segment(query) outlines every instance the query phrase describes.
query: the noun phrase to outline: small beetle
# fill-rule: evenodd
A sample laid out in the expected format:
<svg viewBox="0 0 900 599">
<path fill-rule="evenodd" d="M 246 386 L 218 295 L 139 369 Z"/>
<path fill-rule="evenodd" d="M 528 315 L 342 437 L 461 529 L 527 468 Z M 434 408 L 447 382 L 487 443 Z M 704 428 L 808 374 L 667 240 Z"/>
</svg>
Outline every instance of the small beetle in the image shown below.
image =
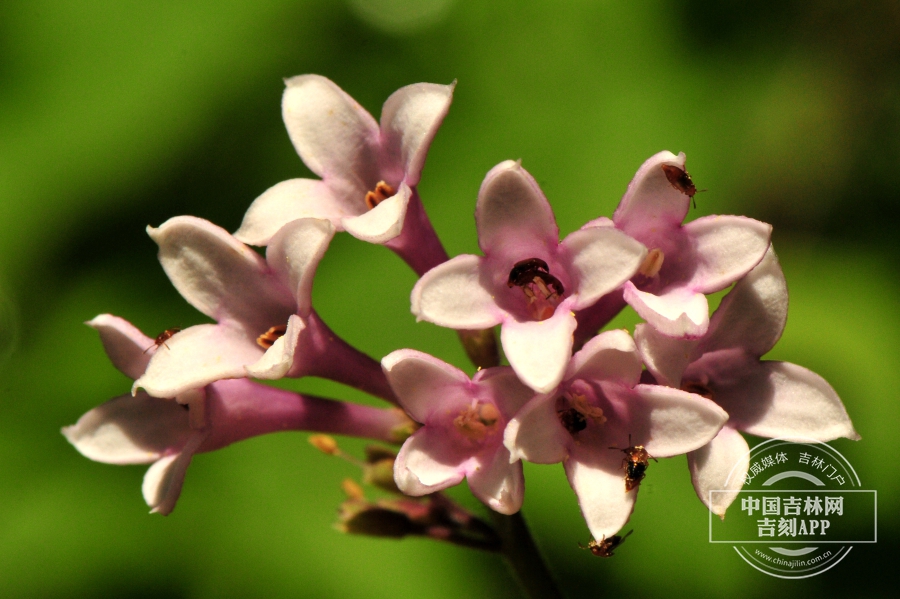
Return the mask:
<svg viewBox="0 0 900 599">
<path fill-rule="evenodd" d="M 696 187 L 687 171 L 673 165 L 663 164 L 662 167 L 669 183 L 676 189 L 682 193 L 690 197 L 694 207 L 696 210 L 696 203 L 693 196 L 697 193 Z"/>
<path fill-rule="evenodd" d="M 610 449 L 616 449 L 621 451 L 627 455 L 623 460 L 622 467 L 625 473 L 625 489 L 627 493 L 640 484 L 645 476 L 645 472 L 649 465 L 649 459 L 658 460 L 649 454 L 642 444 L 621 449 L 617 447 L 610 447 Z M 631 436 L 629 433 L 629 443 L 631 443 Z"/>
<path fill-rule="evenodd" d="M 614 551 L 633 531 L 633 529 L 623 536 L 615 535 L 609 538 L 603 537 L 601 541 L 591 540 L 586 547 L 579 543 L 579 547 L 583 549 L 589 549 L 595 556 L 607 558 L 614 556 Z"/>
<path fill-rule="evenodd" d="M 157 348 L 164 345 L 168 350 L 168 347 L 165 342 L 169 340 L 173 336 L 182 330 L 178 327 L 174 327 L 165 330 L 156 337 L 154 341 L 154 344 L 145 349 L 143 353 L 146 353 L 152 349 Z"/>
</svg>

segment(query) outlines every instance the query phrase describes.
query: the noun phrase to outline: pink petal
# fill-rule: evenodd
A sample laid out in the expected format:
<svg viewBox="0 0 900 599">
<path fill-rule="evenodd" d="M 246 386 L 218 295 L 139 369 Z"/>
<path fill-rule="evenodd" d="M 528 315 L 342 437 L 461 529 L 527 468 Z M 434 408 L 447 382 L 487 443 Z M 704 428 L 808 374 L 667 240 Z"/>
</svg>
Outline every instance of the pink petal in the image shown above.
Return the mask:
<svg viewBox="0 0 900 599">
<path fill-rule="evenodd" d="M 615 534 L 627 523 L 633 510 L 639 486 L 626 493 L 622 466 L 622 454 L 610 451 L 592 452 L 589 447 L 582 449 L 577 446 L 571 457 L 565 463 L 565 469 L 570 484 L 578 498 L 583 516 L 592 535 L 598 540 Z"/>
<path fill-rule="evenodd" d="M 742 377 L 736 373 L 730 380 L 723 381 L 721 376 L 713 376 L 715 400 L 727 410 L 731 417 L 730 426 L 757 436 L 786 439 L 792 441 L 829 441 L 842 437 L 857 440 L 861 438 L 854 429 L 845 408 L 833 388 L 822 377 L 807 369 L 787 362 L 748 362 Z"/>
<path fill-rule="evenodd" d="M 107 354 L 114 366 L 131 379 L 135 379 L 141 376 L 146 369 L 152 355 L 146 350 L 155 348 L 155 342 L 126 320 L 109 314 L 102 314 L 85 323 L 99 332 L 102 343 Z"/>
<path fill-rule="evenodd" d="M 497 306 L 490 289 L 483 285 L 480 266 L 483 259 L 473 255 L 460 255 L 432 269 L 420 278 L 413 289 L 411 297 L 412 312 L 418 320 L 425 320 L 441 326 L 457 329 L 481 329 L 500 324 L 503 312 Z"/>
<path fill-rule="evenodd" d="M 562 425 L 556 412 L 556 397 L 552 395 L 537 396 L 518 412 L 514 418 L 510 420 L 504 433 L 504 444 L 509 451 L 511 460 L 523 459 L 533 463 L 547 464 L 560 462 L 566 459 L 572 438 Z"/>
<path fill-rule="evenodd" d="M 259 255 L 222 229 L 205 220 L 187 216 L 171 218 L 157 229 L 148 226 L 148 233 L 159 245 L 159 259 L 170 280 L 186 300 L 203 313 L 219 321 L 226 319 L 236 321 L 262 333 L 275 324 L 283 324 L 296 308 L 292 292 L 282 283 Z"/>
<path fill-rule="evenodd" d="M 695 356 L 700 340 L 695 340 L 671 337 L 658 332 L 653 327 L 646 324 L 638 324 L 635 328 L 635 342 L 646 367 L 659 384 L 677 388 L 681 386 L 682 375 Z"/>
<path fill-rule="evenodd" d="M 640 440 L 650 454 L 656 457 L 668 457 L 682 454 L 698 449 L 712 440 L 728 419 L 728 414 L 715 403 L 700 396 L 676 389 L 657 385 L 641 384 L 625 392 L 626 398 L 619 393 L 619 401 L 628 401 L 630 421 L 624 433 L 631 433 L 636 441 Z"/>
<path fill-rule="evenodd" d="M 325 253 L 334 235 L 335 229 L 329 221 L 316 219 L 301 219 L 286 223 L 272 239 L 267 249 L 267 262 L 276 272 L 279 278 L 293 293 L 296 301 L 297 313 L 302 316 L 308 316 L 312 308 L 311 299 L 313 280 L 318 265 Z"/>
<path fill-rule="evenodd" d="M 763 258 L 769 245 L 772 227 L 765 223 L 741 216 L 707 216 L 684 225 L 684 230 L 693 241 L 697 262 L 697 267 L 687 287 L 702 293 L 711 293 L 723 289 L 749 272 Z"/>
<path fill-rule="evenodd" d="M 158 397 L 173 397 L 190 389 L 199 388 L 217 380 L 228 378 L 240 378 L 246 375 L 245 366 L 256 363 L 263 355 L 264 351 L 243 330 L 215 325 L 198 325 L 184 330 L 169 340 L 152 358 L 145 373 L 134 382 L 133 391 L 143 387 L 150 395 Z"/>
<path fill-rule="evenodd" d="M 524 497 L 524 479 L 521 462 L 515 463 L 510 463 L 510 455 L 506 448 L 501 445 L 494 451 L 487 451 L 483 457 L 484 461 L 468 474 L 467 478 L 471 491 L 476 497 L 495 511 L 508 515 L 518 512 L 521 507 Z"/>
<path fill-rule="evenodd" d="M 501 330 L 501 341 L 504 352 L 510 364 L 524 384 L 541 393 L 548 393 L 557 387 L 562 379 L 570 358 L 573 342 L 573 333 L 577 324 L 574 316 L 563 302 L 551 318 L 541 321 L 510 321 L 503 323 Z"/>
<path fill-rule="evenodd" d="M 641 375 L 642 365 L 634 342 L 625 330 L 613 330 L 601 333 L 589 341 L 572 357 L 565 376 L 566 381 L 570 381 L 576 378 L 614 381 L 631 388 L 638 383 Z"/>
<path fill-rule="evenodd" d="M 474 376 L 472 380 L 481 389 L 485 389 L 488 396 L 494 399 L 495 404 L 505 419 L 509 420 L 529 401 L 536 395 L 533 390 L 521 382 L 513 370 L 508 367 L 493 367 L 495 368 L 480 369 Z"/>
<path fill-rule="evenodd" d="M 486 175 L 479 192 L 475 215 L 478 232 L 479 245 L 485 255 L 498 254 L 522 254 L 522 246 L 530 247 L 521 259 L 555 251 L 559 242 L 559 231 L 550 205 L 534 179 L 518 162 L 506 161 L 496 166 Z"/>
<path fill-rule="evenodd" d="M 85 413 L 76 424 L 62 429 L 62 433 L 81 454 L 95 461 L 113 464 L 138 464 L 154 462 L 166 454 L 181 451 L 192 433 L 189 424 L 187 410 L 174 401 L 151 397 L 144 392 L 134 396 L 128 395 L 117 397 Z"/>
<path fill-rule="evenodd" d="M 382 110 L 381 123 L 384 149 L 396 162 L 405 174 L 404 182 L 411 186 L 418 184 L 429 146 L 449 109 L 455 82 L 448 86 L 426 83 L 420 83 L 407 86 L 396 91 L 386 101 Z"/>
<path fill-rule="evenodd" d="M 640 167 L 614 213 L 613 220 L 618 228 L 638 239 L 655 236 L 658 231 L 680 226 L 686 215 L 690 206 L 691 198 L 674 187 L 668 180 L 662 166 L 669 165 L 684 169 L 685 157 L 684 152 L 676 156 L 666 150 L 651 157 Z"/>
<path fill-rule="evenodd" d="M 756 357 L 762 356 L 772 348 L 780 337 L 786 324 L 788 305 L 788 292 L 784 276 L 775 252 L 770 246 L 763 260 L 742 279 L 735 286 L 725 297 L 711 319 L 709 331 L 702 343 L 702 350 L 707 353 L 721 349 L 739 348 Z"/>
<path fill-rule="evenodd" d="M 617 288 L 631 278 L 640 266 L 647 253 L 647 249 L 640 243 L 617 229 L 606 227 L 592 227 L 573 232 L 561 243 L 572 253 L 572 265 L 578 276 L 577 302 L 572 309 L 579 310 L 595 303 L 599 298 Z"/>
<path fill-rule="evenodd" d="M 363 209 L 362 203 L 358 206 L 350 206 L 337 200 L 327 185 L 322 181 L 307 179 L 291 179 L 277 184 L 269 189 L 256 199 L 245 214 L 241 225 L 234 237 L 244 243 L 260 246 L 268 245 L 271 239 L 284 224 L 300 218 L 316 218 L 327 219 L 339 230 L 343 230 L 342 218 L 358 213 L 353 208 Z"/>
<path fill-rule="evenodd" d="M 679 287 L 660 295 L 656 295 L 639 290 L 629 281 L 624 287 L 624 299 L 640 316 L 661 333 L 673 337 L 699 337 L 706 333 L 709 324 L 708 305 L 705 295 Z"/>
<path fill-rule="evenodd" d="M 150 467 L 145 475 L 142 486 L 142 493 L 147 504 L 152 508 L 150 513 L 159 513 L 166 516 L 174 509 L 176 501 L 180 495 L 186 471 L 196 450 L 205 438 L 205 433 L 195 433 L 181 453 L 165 457 L 156 462 Z"/>
<path fill-rule="evenodd" d="M 342 219 L 341 225 L 348 233 L 361 240 L 371 243 L 382 244 L 395 238 L 401 233 L 412 191 L 406 184 L 402 184 L 395 195 L 382 201 L 374 208 L 357 216 L 348 216 Z"/>
<path fill-rule="evenodd" d="M 394 470 L 395 481 L 400 489 L 407 495 L 420 496 L 444 489 L 460 483 L 465 476 L 464 462 L 468 457 L 459 452 L 458 448 L 454 447 L 441 431 L 432 431 L 425 427 L 416 432 L 404 443 L 395 461 Z"/>
<path fill-rule="evenodd" d="M 470 382 L 469 377 L 462 371 L 438 359 L 419 351 L 408 349 L 393 351 L 382 359 L 382 366 L 389 381 L 402 406 L 417 422 L 427 423 L 434 411 L 446 409 L 453 409 L 456 404 L 468 404 L 470 400 L 468 389 Z"/>
<path fill-rule="evenodd" d="M 336 179 L 335 183 L 343 184 L 339 192 L 339 200 L 351 206 L 362 206 L 366 192 L 380 179 L 378 167 L 380 129 L 374 119 L 352 98 L 331 81 L 318 75 L 304 75 L 288 79 L 282 102 L 283 117 L 290 137 L 301 159 L 313 172 L 327 181 L 336 190 L 330 179 Z"/>
<path fill-rule="evenodd" d="M 731 427 L 725 426 L 710 443 L 699 449 L 688 454 L 688 463 L 694 488 L 701 501 L 715 514 L 724 519 L 726 510 L 737 497 L 743 485 L 745 476 L 748 472 L 750 449 L 743 437 Z M 710 493 L 710 491 L 729 491 L 726 493 Z"/>
</svg>

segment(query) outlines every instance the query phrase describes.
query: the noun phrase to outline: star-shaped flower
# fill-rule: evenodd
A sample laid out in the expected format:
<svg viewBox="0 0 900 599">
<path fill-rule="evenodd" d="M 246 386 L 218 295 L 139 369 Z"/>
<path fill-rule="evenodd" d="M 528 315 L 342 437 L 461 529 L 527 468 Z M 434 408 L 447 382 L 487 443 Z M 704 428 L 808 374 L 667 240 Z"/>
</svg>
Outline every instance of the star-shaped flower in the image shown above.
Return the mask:
<svg viewBox="0 0 900 599">
<path fill-rule="evenodd" d="M 320 376 L 355 386 L 390 401 L 393 396 L 377 362 L 346 344 L 325 325 L 312 307 L 311 292 L 315 270 L 334 233 L 331 222 L 315 219 L 300 219 L 283 226 L 271 241 L 265 259 L 222 229 L 202 219 L 183 216 L 171 219 L 156 229 L 148 228 L 149 235 L 159 244 L 159 260 L 174 286 L 191 305 L 218 322 L 189 327 L 175 334 L 153 352 L 149 365 L 134 383 L 134 390 L 142 388 L 155 397 L 173 397 L 190 389 L 197 389 L 219 379 L 249 377 L 272 380 L 286 376 Z"/>
<path fill-rule="evenodd" d="M 172 511 L 180 494 L 186 470 L 194 454 L 212 451 L 253 436 L 287 430 L 305 430 L 355 435 L 395 442 L 398 434 L 409 422 L 398 410 L 386 410 L 310 397 L 266 386 L 244 379 L 218 381 L 199 389 L 187 390 L 170 399 L 152 397 L 144 392 L 117 397 L 84 414 L 76 424 L 63 429 L 63 434 L 85 456 L 95 461 L 114 464 L 152 464 L 145 476 L 142 489 L 145 500 L 154 513 L 168 514 Z M 154 348 L 154 341 L 123 319 L 109 315 L 101 315 L 87 323 L 99 332 L 106 351 L 115 366 L 130 378 L 139 378 L 150 360 L 147 348 Z"/>
<path fill-rule="evenodd" d="M 552 392 L 536 396 L 510 421 L 505 434 L 505 443 L 513 458 L 539 463 L 563 462 L 569 481 L 579 500 L 584 517 L 593 536 L 598 539 L 611 537 L 627 522 L 632 512 L 647 459 L 669 457 L 698 449 L 714 438 L 728 417 L 724 410 L 707 399 L 691 393 L 657 385 L 639 384 L 642 366 L 634 341 L 624 330 L 603 332 L 589 341 L 570 361 L 562 384 Z"/>
<path fill-rule="evenodd" d="M 769 244 L 772 226 L 746 217 L 711 215 L 682 225 L 696 190 L 684 168 L 685 156 L 664 151 L 653 156 L 640 167 L 615 212 L 611 222 L 604 218 L 588 223 L 587 227 L 612 225 L 644 244 L 650 251 L 638 272 L 624 287 L 624 300 L 645 320 L 663 334 L 675 337 L 698 337 L 706 332 L 709 321 L 709 309 L 705 294 L 722 290 L 747 273 L 761 260 Z"/>
<path fill-rule="evenodd" d="M 253 202 L 235 236 L 252 245 L 267 245 L 282 225 L 296 219 L 309 217 L 329 219 L 338 231 L 344 230 L 364 241 L 388 245 L 411 263 L 414 269 L 423 264 L 433 265 L 446 260 L 446 256 L 425 215 L 416 191 L 429 147 L 450 105 L 454 86 L 421 83 L 403 87 L 388 98 L 382 110 L 381 125 L 352 98 L 330 80 L 317 75 L 302 75 L 287 80 L 282 105 L 284 120 L 290 137 L 301 159 L 321 180 L 293 179 L 276 184 Z"/>
<path fill-rule="evenodd" d="M 859 439 L 840 399 L 832 387 L 817 374 L 791 363 L 760 360 L 775 344 L 782 334 L 787 319 L 788 295 L 783 273 L 774 252 L 770 247 L 763 260 L 727 294 L 712 317 L 708 332 L 698 340 L 685 340 L 668 337 L 645 325 L 637 325 L 635 337 L 646 366 L 657 382 L 702 394 L 722 406 L 729 414 L 728 423 L 711 443 L 688 455 L 693 482 L 698 495 L 711 511 L 722 517 L 742 486 L 748 467 L 749 447 L 738 431 L 743 431 L 757 436 L 799 441 L 828 441 L 841 437 Z M 718 493 L 711 504 L 709 490 L 728 490 L 732 493 Z"/>
<path fill-rule="evenodd" d="M 503 444 L 503 430 L 513 414 L 533 396 L 533 392 L 521 383 L 509 367 L 499 367 L 480 370 L 471 380 L 464 372 L 427 354 L 408 349 L 393 352 L 382 360 L 383 368 L 402 406 L 412 418 L 423 425 L 404 444 L 395 461 L 395 481 L 404 493 L 415 496 L 425 495 L 458 484 L 466 477 L 473 494 L 494 510 L 507 515 L 519 511 L 523 500 L 524 484 L 521 463 L 511 463 L 509 453 Z"/>
<path fill-rule="evenodd" d="M 418 282 L 412 291 L 412 310 L 418 319 L 455 329 L 482 329 L 501 324 L 501 343 L 511 366 L 522 381 L 539 392 L 546 392 L 558 386 L 570 358 L 576 321 L 573 312 L 589 306 L 633 276 L 646 256 L 646 249 L 629 236 L 611 227 L 595 227 L 574 232 L 561 242 L 553 213 L 547 200 L 534 180 L 517 162 L 506 161 L 489 171 L 480 189 L 475 215 L 480 247 L 485 256 L 460 255 L 427 272 Z"/>
</svg>

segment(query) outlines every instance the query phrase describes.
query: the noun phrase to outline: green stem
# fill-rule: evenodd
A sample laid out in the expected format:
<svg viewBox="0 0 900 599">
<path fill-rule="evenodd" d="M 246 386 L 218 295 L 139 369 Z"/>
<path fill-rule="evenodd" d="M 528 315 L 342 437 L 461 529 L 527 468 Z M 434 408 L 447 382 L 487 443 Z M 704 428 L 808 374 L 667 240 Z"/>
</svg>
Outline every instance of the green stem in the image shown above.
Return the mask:
<svg viewBox="0 0 900 599">
<path fill-rule="evenodd" d="M 495 529 L 502 539 L 501 553 L 524 593 L 530 599 L 564 599 L 540 553 L 520 512 L 509 516 L 504 515 L 491 511 L 492 520 Z"/>
</svg>

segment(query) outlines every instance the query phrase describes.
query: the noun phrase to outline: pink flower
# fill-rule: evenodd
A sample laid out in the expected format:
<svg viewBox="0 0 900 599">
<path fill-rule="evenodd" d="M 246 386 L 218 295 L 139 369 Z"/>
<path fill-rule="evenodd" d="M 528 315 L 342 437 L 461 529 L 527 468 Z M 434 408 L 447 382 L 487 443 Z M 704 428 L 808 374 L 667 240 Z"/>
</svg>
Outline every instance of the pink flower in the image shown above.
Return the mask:
<svg viewBox="0 0 900 599">
<path fill-rule="evenodd" d="M 721 405 L 729 414 L 728 423 L 711 443 L 688 455 L 693 482 L 698 495 L 711 511 L 722 517 L 742 486 L 748 467 L 749 446 L 737 430 L 758 436 L 800 441 L 828 441 L 841 437 L 859 439 L 841 401 L 830 385 L 818 375 L 797 365 L 775 361 L 761 361 L 760 357 L 771 349 L 780 337 L 786 323 L 788 303 L 787 287 L 776 255 L 771 247 L 761 262 L 727 294 L 713 316 L 707 334 L 698 340 L 672 339 L 645 325 L 637 325 L 635 339 L 648 369 L 658 383 L 699 393 Z M 709 490 L 730 490 L 734 492 L 716 494 L 716 502 L 710 503 Z"/>
<path fill-rule="evenodd" d="M 174 400 L 152 397 L 146 393 L 119 396 L 84 414 L 75 425 L 63 429 L 63 435 L 85 456 L 95 461 L 114 464 L 152 464 L 144 479 L 143 496 L 154 513 L 169 514 L 172 510 L 180 494 L 186 470 L 194 454 L 212 451 L 253 436 L 287 430 L 303 430 L 355 435 L 396 443 L 399 431 L 408 420 L 396 410 L 383 410 L 311 397 L 269 387 L 243 379 L 218 381 L 199 389 L 188 390 L 177 395 Z M 102 315 L 87 323 L 98 330 L 108 354 L 116 367 L 131 378 L 138 378 L 151 360 L 145 349 L 155 343 L 128 322 L 110 315 Z"/>
<path fill-rule="evenodd" d="M 373 243 L 386 244 L 400 254 L 419 274 L 447 258 L 424 212 L 416 190 L 430 144 L 449 108 L 454 86 L 419 83 L 402 88 L 389 97 L 384 106 L 381 126 L 354 100 L 330 80 L 316 74 L 288 78 L 282 104 L 284 120 L 290 137 L 301 159 L 322 180 L 292 179 L 278 184 L 266 191 L 252 204 L 235 236 L 248 244 L 267 245 L 280 227 L 295 219 L 308 217 L 329 219 L 338 231 L 345 230 L 357 238 Z"/>
<path fill-rule="evenodd" d="M 521 463 L 512 464 L 509 453 L 503 444 L 503 431 L 510 418 L 534 393 L 521 383 L 509 367 L 481 369 L 471 380 L 464 372 L 427 354 L 407 349 L 393 352 L 382 360 L 383 368 L 402 406 L 413 419 L 423 425 L 404 444 L 395 461 L 395 479 L 399 488 L 408 495 L 421 496 L 455 485 L 467 478 L 473 494 L 494 510 L 507 515 L 519 511 L 523 500 L 524 484 Z"/>
<path fill-rule="evenodd" d="M 615 212 L 611 222 L 603 217 L 585 227 L 612 225 L 644 244 L 650 252 L 638 272 L 624 287 L 624 300 L 646 321 L 660 332 L 673 337 L 698 337 L 706 332 L 709 322 L 709 309 L 705 294 L 722 290 L 744 275 L 761 260 L 769 243 L 772 226 L 746 217 L 712 215 L 682 225 L 695 191 L 684 168 L 685 156 L 664 151 L 653 156 L 640 167 Z"/>
<path fill-rule="evenodd" d="M 174 286 L 191 305 L 218 322 L 193 326 L 179 332 L 151 351 L 152 358 L 146 370 L 138 374 L 133 389 L 143 388 L 154 397 L 172 397 L 222 379 L 248 377 L 267 379 L 313 375 L 337 380 L 389 400 L 393 397 L 378 363 L 348 345 L 334 334 L 317 315 L 311 304 L 312 283 L 316 268 L 334 233 L 332 225 L 326 220 L 300 219 L 285 225 L 272 239 L 265 259 L 222 229 L 202 219 L 184 216 L 171 219 L 157 229 L 148 228 L 149 235 L 159 244 L 159 260 Z"/>
<path fill-rule="evenodd" d="M 613 330 L 597 335 L 572 357 L 561 385 L 551 393 L 538 395 L 519 411 L 509 424 L 505 434 L 505 443 L 513 459 L 523 459 L 538 463 L 563 462 L 569 481 L 579 500 L 582 512 L 593 536 L 598 539 L 615 535 L 628 520 L 633 510 L 641 476 L 626 479 L 623 463 L 623 451 L 640 445 L 651 457 L 662 458 L 685 453 L 703 446 L 714 437 L 728 418 L 724 410 L 703 397 L 679 390 L 656 385 L 638 384 L 641 376 L 641 362 L 633 340 L 624 330 Z"/>
<path fill-rule="evenodd" d="M 425 273 L 412 291 L 412 311 L 418 319 L 455 329 L 482 329 L 501 324 L 501 343 L 511 366 L 522 381 L 539 392 L 546 392 L 558 386 L 570 357 L 576 320 L 572 312 L 586 308 L 633 276 L 646 254 L 646 249 L 627 235 L 611 227 L 597 227 L 574 232 L 561 242 L 554 216 L 547 200 L 532 177 L 516 162 L 506 161 L 489 171 L 480 189 L 476 210 L 479 245 L 485 256 L 460 255 Z"/>
</svg>

